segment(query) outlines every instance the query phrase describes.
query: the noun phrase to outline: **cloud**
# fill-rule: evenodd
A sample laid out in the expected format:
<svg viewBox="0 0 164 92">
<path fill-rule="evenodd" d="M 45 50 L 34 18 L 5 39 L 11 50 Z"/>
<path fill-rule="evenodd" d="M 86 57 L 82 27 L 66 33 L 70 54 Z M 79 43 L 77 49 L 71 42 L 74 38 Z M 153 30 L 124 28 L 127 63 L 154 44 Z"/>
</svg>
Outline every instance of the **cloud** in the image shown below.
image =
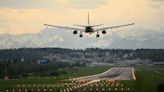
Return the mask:
<svg viewBox="0 0 164 92">
<path fill-rule="evenodd" d="M 42 0 L 0 0 L 0 7 L 3 8 L 16 8 L 17 9 L 21 8 L 25 9 L 36 8 L 40 8 L 51 7 L 56 4 L 54 1 L 55 0 L 48 0 L 50 1 Z"/>
<path fill-rule="evenodd" d="M 151 0 L 150 4 L 149 5 L 150 7 L 155 9 L 159 9 L 164 6 L 164 0 Z"/>
<path fill-rule="evenodd" d="M 18 9 L 21 8 L 25 9 L 36 8 L 50 8 L 63 6 L 64 7 L 68 5 L 68 7 L 72 7 L 73 5 L 73 7 L 84 8 L 96 8 L 101 5 L 103 5 L 107 3 L 107 0 L 1 0 L 0 3 L 0 7 L 3 8 L 14 8 Z"/>
<path fill-rule="evenodd" d="M 83 8 L 86 9 L 84 8 L 88 9 L 97 8 L 100 6 L 104 5 L 109 1 L 105 0 L 70 0 L 70 3 L 75 7 L 79 8 Z"/>
<path fill-rule="evenodd" d="M 0 20 L 3 20 L 0 23 L 1 28 L 0 29 L 1 30 L 5 32 L 11 33 L 14 34 L 32 33 L 36 33 L 44 27 L 43 24 L 47 22 L 52 23 L 50 22 L 56 21 L 56 23 L 60 21 L 62 17 L 57 17 L 59 16 L 54 13 L 48 10 L 40 9 L 30 9 L 26 10 L 22 9 L 0 9 Z M 54 20 L 51 19 L 55 18 L 54 19 Z"/>
<path fill-rule="evenodd" d="M 163 2 L 163 0 L 153 0 L 151 1 L 158 2 Z"/>
<path fill-rule="evenodd" d="M 0 34 L 2 34 L 8 32 L 9 32 L 8 22 L 7 24 L 6 22 L 4 19 L 0 19 Z M 4 32 L 4 30 L 5 30 L 5 31 Z"/>
</svg>

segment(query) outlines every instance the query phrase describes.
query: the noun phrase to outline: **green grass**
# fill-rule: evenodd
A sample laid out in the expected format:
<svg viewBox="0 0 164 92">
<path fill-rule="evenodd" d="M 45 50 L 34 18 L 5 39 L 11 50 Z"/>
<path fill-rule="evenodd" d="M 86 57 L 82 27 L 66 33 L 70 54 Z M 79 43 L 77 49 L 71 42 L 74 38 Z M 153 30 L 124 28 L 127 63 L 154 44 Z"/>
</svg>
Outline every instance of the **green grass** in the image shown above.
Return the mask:
<svg viewBox="0 0 164 92">
<path fill-rule="evenodd" d="M 105 71 L 109 69 L 111 67 L 105 66 L 102 66 L 98 67 L 75 67 L 72 69 L 73 68 L 67 69 L 67 72 L 69 73 L 65 74 L 59 76 L 63 77 L 67 77 L 66 78 L 71 76 L 72 77 L 78 77 L 82 76 L 91 75 L 104 72 Z"/>
<path fill-rule="evenodd" d="M 154 68 L 148 67 L 147 68 L 141 69 L 137 71 L 136 70 L 136 75 L 137 79 L 134 84 L 136 92 L 158 92 L 157 86 L 160 84 L 164 84 L 164 76 L 163 74 L 159 74 L 155 71 L 164 71 L 164 69 L 162 68 L 152 67 Z"/>
<path fill-rule="evenodd" d="M 35 77 L 37 76 L 31 77 L 16 79 L 6 80 L 2 80 L 1 78 L 0 83 L 0 92 L 5 90 L 6 89 L 10 89 L 10 90 L 16 87 L 16 85 L 34 85 L 32 84 L 39 85 L 50 85 L 48 84 L 56 85 L 57 83 L 61 83 L 61 80 L 72 78 L 82 76 L 90 75 L 100 73 L 105 71 L 110 68 L 108 67 L 75 67 L 73 68 L 60 69 L 62 70 L 60 71 L 64 70 L 68 72 L 68 73 L 60 75 L 56 77 Z M 31 87 L 30 89 L 32 89 Z"/>
<path fill-rule="evenodd" d="M 5 88 L 6 89 L 12 90 L 13 88 L 19 89 L 24 89 L 22 90 L 28 89 L 28 91 L 26 92 L 32 92 L 32 89 L 34 90 L 33 92 L 37 92 L 37 89 L 42 89 L 38 92 L 51 92 L 50 89 L 55 90 L 55 92 L 60 92 L 60 90 L 64 90 L 63 91 L 69 88 L 79 85 L 78 83 L 65 82 L 61 81 L 66 79 L 71 78 L 82 76 L 90 75 L 100 73 L 110 68 L 108 67 L 75 67 L 73 68 L 65 68 L 64 71 L 65 69 L 68 73 L 60 75 L 57 77 L 31 77 L 18 79 L 8 80 L 0 80 L 0 92 L 4 92 Z M 112 87 L 112 84 L 107 82 L 100 82 L 88 85 L 88 86 L 77 88 L 79 89 L 74 89 L 73 92 L 84 92 L 84 89 L 86 90 L 85 92 L 158 92 L 157 86 L 160 84 L 164 84 L 164 68 L 160 67 L 136 67 L 135 72 L 135 73 L 137 80 L 121 81 L 117 81 L 115 82 L 120 84 L 117 87 L 115 83 Z M 22 87 L 22 85 L 25 85 L 25 87 Z M 50 85 L 48 88 L 47 85 Z M 45 89 L 46 89 L 46 91 L 42 90 Z M 124 90 L 120 89 L 123 88 Z M 114 89 L 117 88 L 117 90 Z M 63 70 L 62 68 L 61 71 Z M 30 85 L 32 86 L 27 86 Z M 127 89 L 129 88 L 130 90 Z"/>
</svg>

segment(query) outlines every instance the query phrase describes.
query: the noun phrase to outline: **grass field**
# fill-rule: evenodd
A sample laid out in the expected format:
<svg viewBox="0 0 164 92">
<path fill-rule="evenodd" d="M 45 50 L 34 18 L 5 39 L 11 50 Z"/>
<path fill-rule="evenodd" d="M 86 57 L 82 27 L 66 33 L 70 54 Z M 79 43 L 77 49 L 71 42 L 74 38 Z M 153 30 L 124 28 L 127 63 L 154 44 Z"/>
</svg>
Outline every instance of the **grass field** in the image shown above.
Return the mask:
<svg viewBox="0 0 164 92">
<path fill-rule="evenodd" d="M 90 75 L 98 73 L 100 73 L 107 70 L 108 69 L 110 68 L 108 67 L 75 67 L 73 68 L 64 69 L 65 71 L 66 69 L 68 73 L 67 74 L 63 74 L 56 77 L 34 77 L 22 78 L 18 79 L 6 80 L 0 80 L 0 91 L 1 92 L 1 91 L 4 92 L 4 90 L 8 89 L 10 90 L 17 89 L 21 88 L 19 89 L 25 89 L 23 88 L 27 89 L 26 88 L 31 90 L 32 88 L 36 88 L 35 84 L 36 85 L 38 86 L 39 84 L 40 86 L 45 85 L 43 86 L 48 85 L 50 85 L 55 86 L 59 84 L 60 84 L 62 85 L 57 88 L 61 89 L 60 88 L 61 86 L 63 87 L 61 79 L 62 80 L 63 80 L 76 77 Z M 17 86 L 22 85 L 26 87 L 20 88 L 23 86 L 19 87 Z M 61 70 L 62 72 L 62 69 Z"/>
<path fill-rule="evenodd" d="M 158 92 L 158 87 L 159 85 L 163 85 L 164 83 L 164 68 L 154 67 L 144 67 L 140 68 L 136 68 L 136 73 L 137 81 L 134 82 L 134 86 L 135 92 Z M 162 91 L 163 92 L 164 92 L 164 90 Z"/>
<path fill-rule="evenodd" d="M 63 74 L 57 77 L 31 77 L 19 79 L 7 80 L 0 80 L 0 92 L 159 92 L 161 85 L 164 84 L 164 68 L 158 67 L 136 67 L 135 72 L 135 73 L 137 80 L 125 81 L 104 81 L 98 82 L 84 86 L 80 86 L 84 83 L 77 83 L 73 81 L 63 81 L 63 80 L 76 77 L 95 74 L 105 71 L 111 67 L 74 67 L 76 68 L 72 68 L 66 69 L 68 73 L 67 74 Z"/>
</svg>

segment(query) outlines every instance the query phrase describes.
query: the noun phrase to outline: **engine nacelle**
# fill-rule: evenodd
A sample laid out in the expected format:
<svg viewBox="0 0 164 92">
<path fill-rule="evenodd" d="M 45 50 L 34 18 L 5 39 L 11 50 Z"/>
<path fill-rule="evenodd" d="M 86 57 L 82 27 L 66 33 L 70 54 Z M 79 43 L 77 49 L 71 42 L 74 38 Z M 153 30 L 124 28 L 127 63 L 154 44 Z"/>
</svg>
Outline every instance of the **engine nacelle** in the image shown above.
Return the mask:
<svg viewBox="0 0 164 92">
<path fill-rule="evenodd" d="M 82 38 L 83 36 L 83 34 L 80 34 L 79 37 Z"/>
<path fill-rule="evenodd" d="M 104 30 L 103 29 L 102 34 L 106 34 L 106 31 Z"/>
<path fill-rule="evenodd" d="M 73 33 L 73 34 L 77 34 L 78 33 L 75 29 Z"/>
<path fill-rule="evenodd" d="M 97 33 L 96 38 L 99 38 L 101 36 L 98 34 Z"/>
</svg>

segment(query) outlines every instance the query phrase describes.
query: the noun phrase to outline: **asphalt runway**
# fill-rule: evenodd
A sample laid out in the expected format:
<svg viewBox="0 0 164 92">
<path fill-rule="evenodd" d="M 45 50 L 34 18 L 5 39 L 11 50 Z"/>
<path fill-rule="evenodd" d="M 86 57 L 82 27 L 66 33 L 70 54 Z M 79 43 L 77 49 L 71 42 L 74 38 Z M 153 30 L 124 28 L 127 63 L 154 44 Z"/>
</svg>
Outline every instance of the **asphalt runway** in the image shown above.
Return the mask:
<svg viewBox="0 0 164 92">
<path fill-rule="evenodd" d="M 113 67 L 108 70 L 102 73 L 88 76 L 81 77 L 75 78 L 72 80 L 81 81 L 94 81 L 99 80 L 97 81 L 104 80 L 113 80 L 111 81 L 116 80 L 135 80 L 136 78 L 135 79 L 134 68 L 132 67 Z"/>
</svg>

